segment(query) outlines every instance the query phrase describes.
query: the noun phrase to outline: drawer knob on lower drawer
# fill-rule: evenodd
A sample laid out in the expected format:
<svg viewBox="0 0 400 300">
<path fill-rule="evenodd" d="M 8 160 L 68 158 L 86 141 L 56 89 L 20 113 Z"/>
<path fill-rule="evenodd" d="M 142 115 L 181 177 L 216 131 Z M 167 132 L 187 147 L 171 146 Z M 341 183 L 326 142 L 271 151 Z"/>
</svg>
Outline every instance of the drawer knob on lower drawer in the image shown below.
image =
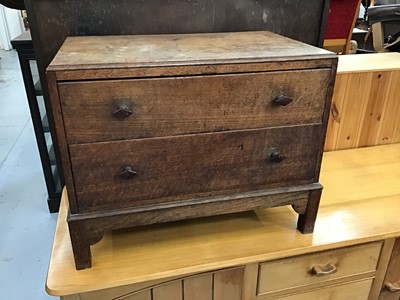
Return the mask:
<svg viewBox="0 0 400 300">
<path fill-rule="evenodd" d="M 293 101 L 293 99 L 284 95 L 279 95 L 277 98 L 272 101 L 273 104 L 277 106 L 285 106 L 289 104 Z"/>
<path fill-rule="evenodd" d="M 269 160 L 270 162 L 279 163 L 285 158 L 282 156 L 277 148 L 271 148 L 269 152 Z"/>
<path fill-rule="evenodd" d="M 111 114 L 118 119 L 123 119 L 128 117 L 133 113 L 131 109 L 130 109 L 128 105 L 124 104 L 120 104 L 116 110 Z"/>
<path fill-rule="evenodd" d="M 138 175 L 138 172 L 134 170 L 132 166 L 128 165 L 126 166 L 124 166 L 119 173 L 118 176 L 125 179 L 130 179 Z"/>
<path fill-rule="evenodd" d="M 390 283 L 390 282 L 385 283 L 385 288 L 391 292 L 392 293 L 400 292 L 400 280 L 394 283 Z"/>
<path fill-rule="evenodd" d="M 311 274 L 318 277 L 324 276 L 336 273 L 337 271 L 337 267 L 332 263 L 330 262 L 325 265 L 318 265 L 314 266 L 311 270 Z"/>
</svg>

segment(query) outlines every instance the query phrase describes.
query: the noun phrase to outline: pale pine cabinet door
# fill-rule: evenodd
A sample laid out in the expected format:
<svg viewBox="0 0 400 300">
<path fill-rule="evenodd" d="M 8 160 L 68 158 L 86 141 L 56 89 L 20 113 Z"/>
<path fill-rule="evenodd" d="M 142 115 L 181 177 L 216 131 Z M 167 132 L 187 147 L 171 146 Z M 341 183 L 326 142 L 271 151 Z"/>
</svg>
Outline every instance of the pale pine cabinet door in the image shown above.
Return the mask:
<svg viewBox="0 0 400 300">
<path fill-rule="evenodd" d="M 62 297 L 61 300 L 242 300 L 244 267 L 236 267 L 225 269 L 168 280 L 159 282 L 152 284 L 137 285 L 121 287 L 107 290 L 85 293 L 73 296 Z"/>
</svg>

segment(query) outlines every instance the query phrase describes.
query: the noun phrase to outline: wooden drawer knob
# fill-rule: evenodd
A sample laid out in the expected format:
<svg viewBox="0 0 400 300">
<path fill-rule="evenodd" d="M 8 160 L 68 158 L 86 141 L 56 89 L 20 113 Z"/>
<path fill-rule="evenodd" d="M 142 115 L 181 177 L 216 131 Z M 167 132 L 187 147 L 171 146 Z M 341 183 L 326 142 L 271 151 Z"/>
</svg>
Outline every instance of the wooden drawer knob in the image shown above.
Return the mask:
<svg viewBox="0 0 400 300">
<path fill-rule="evenodd" d="M 130 107 L 125 103 L 121 103 L 123 104 L 119 104 L 118 107 L 112 114 L 115 118 L 120 119 L 124 119 L 128 117 L 133 113 Z"/>
<path fill-rule="evenodd" d="M 277 148 L 271 148 L 269 152 L 269 160 L 270 162 L 279 163 L 285 158 L 282 156 Z"/>
<path fill-rule="evenodd" d="M 130 165 L 126 165 L 128 166 L 124 166 L 118 174 L 118 176 L 124 179 L 131 179 L 138 175 L 138 172 L 134 170 L 134 168 Z"/>
<path fill-rule="evenodd" d="M 391 292 L 391 293 L 395 293 L 400 291 L 400 280 L 394 283 L 390 283 L 390 282 L 385 283 L 385 288 Z"/>
<path fill-rule="evenodd" d="M 280 106 L 286 106 L 292 102 L 293 100 L 293 99 L 289 97 L 284 95 L 281 95 L 272 101 L 273 105 Z"/>
<path fill-rule="evenodd" d="M 311 273 L 313 275 L 319 277 L 328 275 L 333 274 L 337 272 L 337 267 L 332 263 L 330 262 L 325 265 L 317 265 L 313 267 L 312 266 Z"/>
</svg>

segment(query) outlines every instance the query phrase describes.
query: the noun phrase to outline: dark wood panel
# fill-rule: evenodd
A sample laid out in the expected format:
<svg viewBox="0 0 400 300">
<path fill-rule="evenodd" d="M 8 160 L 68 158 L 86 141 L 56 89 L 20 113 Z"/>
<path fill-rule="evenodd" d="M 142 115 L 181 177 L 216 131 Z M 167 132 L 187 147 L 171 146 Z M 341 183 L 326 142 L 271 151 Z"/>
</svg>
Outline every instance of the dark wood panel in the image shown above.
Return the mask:
<svg viewBox="0 0 400 300">
<path fill-rule="evenodd" d="M 328 1 L 320 0 L 298 1 L 264 0 L 172 0 L 168 1 L 160 0 L 137 1 L 129 0 L 104 0 L 100 1 L 88 0 L 27 0 L 25 1 L 33 32 L 33 38 L 37 40 L 34 48 L 41 58 L 41 67 L 46 68 L 66 36 L 93 35 L 158 34 L 173 33 L 218 32 L 262 30 L 268 30 L 309 44 L 322 46 L 323 36 L 325 29 L 325 17 L 328 7 Z"/>
<path fill-rule="evenodd" d="M 174 135 L 192 133 L 222 131 L 246 128 L 260 128 L 281 125 L 290 125 L 322 122 L 323 109 L 325 105 L 326 90 L 320 88 L 328 85 L 330 69 L 233 75 L 157 79 L 79 82 L 58 84 L 68 142 L 78 143 Z M 112 114 L 122 105 L 127 106 L 132 113 L 122 119 Z M 294 100 L 284 107 L 273 103 L 282 94 Z"/>
<path fill-rule="evenodd" d="M 246 190 L 260 186 L 271 186 L 279 184 L 287 186 L 299 183 L 312 182 L 314 178 L 321 126 L 315 125 L 295 126 L 221 133 L 190 135 L 184 136 L 75 145 L 69 146 L 75 181 L 75 187 L 79 204 L 82 209 L 106 207 L 115 208 L 116 204 L 131 205 L 139 205 L 141 200 L 159 198 L 159 202 L 183 200 L 176 195 L 186 195 L 187 200 L 198 194 L 211 196 L 214 191 L 225 190 Z M 118 174 L 122 172 L 125 166 L 131 166 L 139 174 L 130 179 L 121 178 Z M 283 158 L 279 163 L 268 160 L 274 147 Z"/>
</svg>

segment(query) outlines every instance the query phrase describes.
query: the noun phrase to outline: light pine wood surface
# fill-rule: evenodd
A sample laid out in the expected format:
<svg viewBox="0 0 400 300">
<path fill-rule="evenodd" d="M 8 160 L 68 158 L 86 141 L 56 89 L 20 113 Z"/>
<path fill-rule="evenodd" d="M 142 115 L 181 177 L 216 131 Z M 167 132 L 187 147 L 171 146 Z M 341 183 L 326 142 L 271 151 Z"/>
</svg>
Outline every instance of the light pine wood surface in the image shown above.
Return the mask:
<svg viewBox="0 0 400 300">
<path fill-rule="evenodd" d="M 303 235 L 296 230 L 297 215 L 289 206 L 201 219 L 150 226 L 128 230 L 122 230 L 106 234 L 102 241 L 92 247 L 93 257 L 93 269 L 75 271 L 71 245 L 66 223 L 66 192 L 64 191 L 55 237 L 46 286 L 48 293 L 55 296 L 75 294 L 154 280 L 186 276 L 191 274 L 254 263 L 267 261 L 324 250 L 380 240 L 400 236 L 400 144 L 324 153 L 321 175 L 321 183 L 325 186 L 314 234 Z"/>
<path fill-rule="evenodd" d="M 377 53 L 361 55 L 347 55 L 339 56 L 339 62 L 337 72 L 340 74 L 359 72 L 383 71 L 388 70 L 400 70 L 400 53 L 394 52 L 388 53 Z"/>
<path fill-rule="evenodd" d="M 376 53 L 378 54 L 354 55 L 346 55 L 339 58 L 338 68 L 329 120 L 325 145 L 325 151 L 347 149 L 368 146 L 396 143 L 400 142 L 400 53 Z"/>
</svg>

